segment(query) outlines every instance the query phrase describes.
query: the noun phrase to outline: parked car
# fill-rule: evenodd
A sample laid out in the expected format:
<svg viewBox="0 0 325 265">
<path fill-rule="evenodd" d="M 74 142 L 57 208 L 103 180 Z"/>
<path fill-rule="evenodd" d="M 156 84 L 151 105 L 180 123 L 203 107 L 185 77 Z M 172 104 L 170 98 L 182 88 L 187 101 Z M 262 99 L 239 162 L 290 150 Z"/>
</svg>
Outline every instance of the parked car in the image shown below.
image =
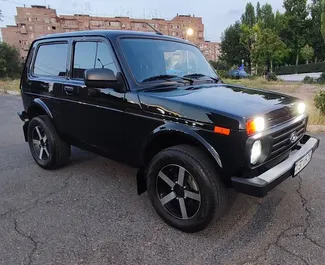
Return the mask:
<svg viewBox="0 0 325 265">
<path fill-rule="evenodd" d="M 69 161 L 71 145 L 84 149 L 138 168 L 137 185 L 139 194 L 147 190 L 154 209 L 167 224 L 186 232 L 194 232 L 203 229 L 214 219 L 219 219 L 227 208 L 227 188 L 232 187 L 239 192 L 261 197 L 287 178 L 299 174 L 310 161 L 320 141 L 306 134 L 308 116 L 303 102 L 296 98 L 273 92 L 223 84 L 197 47 L 183 40 L 157 34 L 123 31 L 86 31 L 51 35 L 39 38 L 32 43 L 23 72 L 20 85 L 24 110 L 18 115 L 24 123 L 23 132 L 35 162 L 44 169 L 60 168 Z"/>
<path fill-rule="evenodd" d="M 237 79 L 246 78 L 250 77 L 248 76 L 250 75 L 243 70 L 230 70 L 228 74 L 229 77 Z"/>
</svg>

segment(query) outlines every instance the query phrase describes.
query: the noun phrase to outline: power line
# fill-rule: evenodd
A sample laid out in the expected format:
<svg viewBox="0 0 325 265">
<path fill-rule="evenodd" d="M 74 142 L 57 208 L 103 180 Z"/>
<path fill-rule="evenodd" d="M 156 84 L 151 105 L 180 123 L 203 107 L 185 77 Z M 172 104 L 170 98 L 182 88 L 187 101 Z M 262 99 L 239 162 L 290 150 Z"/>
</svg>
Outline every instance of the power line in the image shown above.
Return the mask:
<svg viewBox="0 0 325 265">
<path fill-rule="evenodd" d="M 5 2 L 7 2 L 20 5 L 24 5 L 24 4 L 20 2 L 16 2 L 11 0 L 0 0 L 0 1 Z"/>
</svg>

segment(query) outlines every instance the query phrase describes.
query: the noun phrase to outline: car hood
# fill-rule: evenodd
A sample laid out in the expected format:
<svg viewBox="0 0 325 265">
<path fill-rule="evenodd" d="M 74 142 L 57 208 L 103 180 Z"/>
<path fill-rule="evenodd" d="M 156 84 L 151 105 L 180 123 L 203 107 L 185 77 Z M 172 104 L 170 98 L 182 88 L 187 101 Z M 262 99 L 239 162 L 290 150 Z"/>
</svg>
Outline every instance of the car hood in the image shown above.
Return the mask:
<svg viewBox="0 0 325 265">
<path fill-rule="evenodd" d="M 205 123 L 211 123 L 215 125 L 226 126 L 233 129 L 245 129 L 246 123 L 248 119 L 258 115 L 266 115 L 269 120 L 282 115 L 288 115 L 288 113 L 299 100 L 295 98 L 279 93 L 258 89 L 254 89 L 238 86 L 222 84 L 214 84 L 210 85 L 202 85 L 197 87 L 173 89 L 165 91 L 141 92 L 139 94 L 140 101 L 144 110 L 161 115 L 187 119 Z"/>
</svg>

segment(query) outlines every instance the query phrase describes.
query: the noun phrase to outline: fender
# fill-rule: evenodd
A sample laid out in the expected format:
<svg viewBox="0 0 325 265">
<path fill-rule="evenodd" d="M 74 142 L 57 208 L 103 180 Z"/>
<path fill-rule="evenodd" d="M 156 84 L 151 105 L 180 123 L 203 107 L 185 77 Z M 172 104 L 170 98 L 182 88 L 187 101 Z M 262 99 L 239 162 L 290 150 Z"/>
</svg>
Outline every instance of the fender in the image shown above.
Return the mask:
<svg viewBox="0 0 325 265">
<path fill-rule="evenodd" d="M 223 168 L 220 156 L 216 150 L 201 136 L 195 131 L 196 128 L 196 130 L 200 129 L 199 127 L 190 129 L 187 125 L 176 123 L 167 123 L 163 125 L 162 125 L 154 130 L 146 139 L 141 152 L 142 156 L 142 161 L 144 161 L 144 157 L 145 151 L 147 148 L 156 138 L 165 134 L 168 134 L 175 133 L 184 135 L 186 137 L 191 138 L 197 142 L 197 143 L 203 147 L 210 153 L 217 163 L 218 165 L 221 169 Z"/>
<path fill-rule="evenodd" d="M 42 109 L 52 120 L 53 118 L 53 116 L 51 112 L 47 106 L 41 99 L 37 98 L 35 99 L 33 99 L 29 104 L 27 110 L 27 112 L 23 111 L 22 113 L 18 113 L 18 115 L 23 122 L 24 122 L 23 129 L 25 142 L 28 142 L 28 138 L 27 135 L 29 122 L 31 118 L 30 114 L 30 110 L 34 107 L 37 106 L 37 107 Z"/>
<path fill-rule="evenodd" d="M 27 110 L 28 115 L 29 114 L 30 109 L 34 107 L 35 105 L 41 108 L 49 117 L 49 118 L 53 119 L 53 116 L 51 112 L 45 103 L 39 98 L 36 98 L 32 100 L 29 104 Z"/>
<path fill-rule="evenodd" d="M 217 151 L 202 137 L 193 129 L 188 128 L 188 126 L 182 124 L 168 123 L 157 128 L 152 132 L 150 134 L 145 141 L 141 150 L 141 158 L 144 165 L 144 156 L 148 146 L 159 137 L 163 135 L 175 133 L 191 139 L 195 141 L 199 145 L 207 150 L 212 156 L 217 163 L 221 170 L 223 168 L 221 160 L 219 155 Z M 146 179 L 146 167 L 140 167 L 137 173 L 137 187 L 138 195 L 142 194 L 147 190 Z"/>
</svg>

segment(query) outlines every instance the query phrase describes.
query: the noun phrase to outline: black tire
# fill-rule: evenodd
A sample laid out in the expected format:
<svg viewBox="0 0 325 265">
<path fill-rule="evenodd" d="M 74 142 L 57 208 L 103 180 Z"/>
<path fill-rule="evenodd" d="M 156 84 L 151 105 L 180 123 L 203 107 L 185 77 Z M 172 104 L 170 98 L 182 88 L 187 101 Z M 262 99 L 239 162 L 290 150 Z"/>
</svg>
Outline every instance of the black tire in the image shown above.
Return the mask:
<svg viewBox="0 0 325 265">
<path fill-rule="evenodd" d="M 148 170 L 147 181 L 148 193 L 153 206 L 158 215 L 168 224 L 173 227 L 185 232 L 191 233 L 199 231 L 205 228 L 213 219 L 217 220 L 221 218 L 227 207 L 227 195 L 225 185 L 220 179 L 212 160 L 199 148 L 188 145 L 180 145 L 168 148 L 158 153 L 151 161 Z M 193 178 L 195 181 L 192 187 L 183 186 L 183 192 L 177 183 L 173 188 L 172 182 L 166 181 L 165 176 L 174 182 L 177 166 L 179 169 L 177 179 L 180 180 L 180 175 L 184 174 L 183 181 L 184 184 L 186 177 L 189 182 L 193 184 Z M 186 193 L 189 194 L 187 190 L 191 192 L 192 196 L 186 197 Z M 185 206 L 186 211 L 181 211 L 182 207 L 181 205 Z M 177 205 L 179 202 L 179 209 L 177 215 Z M 195 200 L 192 193 L 196 193 Z M 181 174 L 181 170 L 186 172 Z M 176 199 L 172 199 L 175 195 Z"/>
<path fill-rule="evenodd" d="M 28 131 L 28 141 L 31 153 L 36 163 L 41 167 L 45 169 L 55 169 L 60 167 L 64 165 L 68 162 L 71 150 L 70 145 L 69 145 L 61 139 L 53 125 L 47 115 L 45 115 L 35 117 L 29 122 Z"/>
</svg>

